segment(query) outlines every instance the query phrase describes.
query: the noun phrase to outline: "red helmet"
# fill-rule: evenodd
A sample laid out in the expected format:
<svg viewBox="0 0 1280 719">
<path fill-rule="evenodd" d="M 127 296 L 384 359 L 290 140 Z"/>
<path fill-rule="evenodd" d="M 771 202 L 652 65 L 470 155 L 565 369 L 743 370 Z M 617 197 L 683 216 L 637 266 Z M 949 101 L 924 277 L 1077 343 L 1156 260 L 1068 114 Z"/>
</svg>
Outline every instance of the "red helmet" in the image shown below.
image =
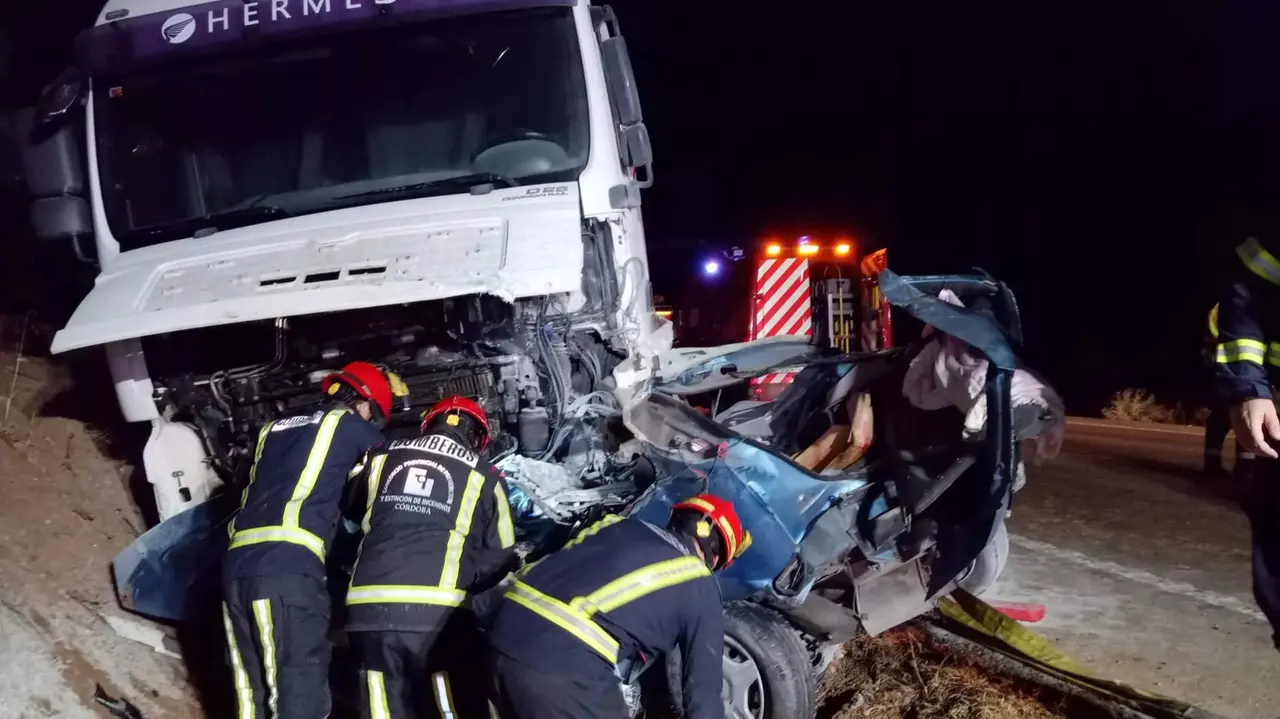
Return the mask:
<svg viewBox="0 0 1280 719">
<path fill-rule="evenodd" d="M 432 420 L 441 415 L 450 412 L 455 412 L 466 415 L 477 421 L 483 432 L 478 441 L 477 452 L 483 452 L 490 440 L 490 427 L 486 413 L 476 402 L 462 396 L 456 395 L 440 401 L 424 414 L 420 428 L 424 433 Z"/>
<path fill-rule="evenodd" d="M 700 494 L 673 505 L 673 511 L 694 511 L 703 514 L 720 535 L 724 549 L 724 556 L 718 558 L 715 570 L 723 570 L 744 553 L 751 543 L 751 534 L 743 530 L 740 520 L 731 502 L 709 494 Z"/>
<path fill-rule="evenodd" d="M 384 419 L 389 417 L 392 409 L 393 393 L 391 382 L 385 373 L 375 365 L 367 362 L 357 361 L 348 364 L 338 372 L 326 376 L 322 382 L 322 391 L 328 395 L 337 391 L 333 387 L 340 382 L 349 386 L 361 397 L 375 404 L 380 410 Z"/>
</svg>

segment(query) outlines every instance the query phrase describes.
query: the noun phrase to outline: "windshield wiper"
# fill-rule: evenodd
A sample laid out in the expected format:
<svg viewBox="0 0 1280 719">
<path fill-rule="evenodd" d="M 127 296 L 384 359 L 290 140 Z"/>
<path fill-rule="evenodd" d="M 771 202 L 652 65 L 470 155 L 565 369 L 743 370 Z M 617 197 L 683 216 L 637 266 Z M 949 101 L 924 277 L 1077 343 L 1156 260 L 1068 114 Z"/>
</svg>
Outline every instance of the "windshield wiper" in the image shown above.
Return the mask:
<svg viewBox="0 0 1280 719">
<path fill-rule="evenodd" d="M 268 205 L 252 205 L 243 207 L 225 210 L 188 218 L 170 223 L 156 226 L 135 229 L 140 236 L 152 238 L 176 233 L 180 236 L 204 237 L 219 231 L 233 229 L 271 220 L 290 217 L 294 214 L 280 207 Z"/>
<path fill-rule="evenodd" d="M 475 194 L 486 194 L 499 186 L 508 188 L 518 186 L 518 182 L 506 176 L 494 173 L 474 173 L 430 181 L 379 189 L 335 197 L 337 201 L 375 197 L 404 196 L 413 196 L 430 193 L 437 190 L 465 187 Z"/>
<path fill-rule="evenodd" d="M 247 220 L 251 221 L 261 219 L 290 217 L 292 213 L 280 207 L 271 205 L 254 205 L 235 209 L 232 209 L 211 213 L 202 217 L 203 220 L 215 223 L 224 222 L 237 223 Z"/>
<path fill-rule="evenodd" d="M 264 221 L 291 217 L 292 213 L 278 206 L 259 204 L 255 203 L 246 206 L 215 212 L 189 220 L 191 224 L 197 225 L 200 229 L 195 230 L 192 236 L 199 237 L 206 236 L 214 232 L 241 227 Z"/>
</svg>

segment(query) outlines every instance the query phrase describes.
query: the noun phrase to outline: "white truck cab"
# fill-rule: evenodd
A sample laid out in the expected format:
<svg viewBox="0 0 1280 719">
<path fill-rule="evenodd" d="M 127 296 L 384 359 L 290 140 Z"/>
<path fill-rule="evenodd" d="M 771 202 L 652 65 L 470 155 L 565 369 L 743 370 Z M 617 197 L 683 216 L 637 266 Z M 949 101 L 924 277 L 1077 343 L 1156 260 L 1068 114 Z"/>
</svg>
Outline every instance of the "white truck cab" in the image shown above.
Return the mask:
<svg viewBox="0 0 1280 719">
<path fill-rule="evenodd" d="M 570 464 L 585 483 L 601 468 L 608 412 L 598 411 L 628 383 L 651 375 L 656 356 L 671 347 L 670 325 L 652 314 L 639 190 L 650 183 L 652 155 L 624 42 L 610 9 L 577 0 L 110 0 L 77 44 L 78 61 L 42 97 L 25 159 L 37 235 L 76 243 L 78 254 L 101 267 L 94 287 L 53 342 L 54 353 L 103 346 L 124 417 L 152 427 L 142 460 L 162 521 L 204 500 L 246 467 L 255 426 L 320 403 L 318 378 L 350 360 L 378 361 L 398 373 L 413 392 L 394 416 L 391 428 L 415 426 L 419 412 L 443 396 L 460 393 L 480 401 L 492 417 L 505 453 Z"/>
</svg>

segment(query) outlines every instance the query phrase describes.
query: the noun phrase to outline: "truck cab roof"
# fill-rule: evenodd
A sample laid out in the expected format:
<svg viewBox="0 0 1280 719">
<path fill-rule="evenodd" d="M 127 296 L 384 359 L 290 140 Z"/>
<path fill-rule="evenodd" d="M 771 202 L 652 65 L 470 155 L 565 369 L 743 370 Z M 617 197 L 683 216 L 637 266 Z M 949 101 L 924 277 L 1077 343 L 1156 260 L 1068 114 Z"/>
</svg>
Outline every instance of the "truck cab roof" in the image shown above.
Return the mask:
<svg viewBox="0 0 1280 719">
<path fill-rule="evenodd" d="M 215 4 L 219 0 L 107 0 L 95 23 L 101 25 L 125 18 L 180 10 L 205 5 Z M 289 0 L 293 3 L 300 5 L 302 0 Z M 269 0 L 263 4 L 269 4 Z"/>
<path fill-rule="evenodd" d="M 576 0 L 108 0 L 84 44 L 82 60 L 91 74 L 110 73 L 135 64 L 162 63 L 192 53 L 291 36 L 295 33 L 336 31 L 370 22 L 396 24 L 441 17 L 479 14 L 520 9 L 573 6 Z"/>
</svg>

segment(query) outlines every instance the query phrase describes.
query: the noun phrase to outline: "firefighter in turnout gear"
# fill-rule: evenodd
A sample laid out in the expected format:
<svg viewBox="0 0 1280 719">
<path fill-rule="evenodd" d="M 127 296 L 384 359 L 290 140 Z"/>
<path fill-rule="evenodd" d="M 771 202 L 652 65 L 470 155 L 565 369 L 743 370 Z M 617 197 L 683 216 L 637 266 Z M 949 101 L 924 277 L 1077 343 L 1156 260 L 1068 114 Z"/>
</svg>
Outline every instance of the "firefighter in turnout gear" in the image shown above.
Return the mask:
<svg viewBox="0 0 1280 719">
<path fill-rule="evenodd" d="M 509 588 L 493 617 L 489 638 L 494 652 L 495 702 L 502 719 L 625 719 L 629 713 L 619 685 L 618 664 L 624 660 L 661 655 L 679 646 L 683 664 L 683 716 L 689 719 L 720 719 L 725 715 L 721 696 L 724 637 L 721 598 L 713 572 L 727 568 L 751 543 L 730 503 L 714 496 L 699 495 L 675 505 L 666 529 L 637 519 L 609 516 L 585 529 L 562 549 L 525 568 Z"/>
<path fill-rule="evenodd" d="M 358 517 L 364 534 L 347 597 L 346 628 L 361 670 L 362 716 L 373 719 L 437 716 L 447 719 L 477 719 L 488 714 L 486 656 L 469 604 L 471 595 L 496 584 L 512 567 L 515 539 L 505 483 L 499 471 L 480 457 L 489 440 L 488 420 L 482 408 L 470 400 L 455 396 L 439 403 L 424 415 L 421 438 L 393 442 L 375 449 L 353 486 L 347 516 Z"/>
<path fill-rule="evenodd" d="M 328 689 L 330 601 L 326 586 L 326 552 L 334 536 L 346 480 L 363 456 L 382 439 L 381 428 L 391 411 L 394 394 L 403 393 L 403 382 L 369 363 L 355 361 L 321 382 L 329 404 L 314 413 L 277 420 L 260 429 L 248 481 L 240 507 L 229 526 L 230 542 L 222 570 L 224 622 L 237 699 L 238 719 L 292 718 L 316 719 L 328 715 L 331 701 Z"/>
<path fill-rule="evenodd" d="M 1267 246 L 1251 237 L 1235 250 L 1243 265 L 1235 282 L 1231 284 L 1218 305 L 1215 385 L 1219 402 L 1229 410 L 1239 450 L 1257 455 L 1252 477 L 1246 483 L 1244 509 L 1251 523 L 1253 586 L 1256 600 L 1271 624 L 1280 649 L 1280 462 L 1276 461 L 1280 444 L 1280 426 L 1272 389 L 1271 373 L 1280 367 L 1280 253 L 1280 241 Z"/>
</svg>

